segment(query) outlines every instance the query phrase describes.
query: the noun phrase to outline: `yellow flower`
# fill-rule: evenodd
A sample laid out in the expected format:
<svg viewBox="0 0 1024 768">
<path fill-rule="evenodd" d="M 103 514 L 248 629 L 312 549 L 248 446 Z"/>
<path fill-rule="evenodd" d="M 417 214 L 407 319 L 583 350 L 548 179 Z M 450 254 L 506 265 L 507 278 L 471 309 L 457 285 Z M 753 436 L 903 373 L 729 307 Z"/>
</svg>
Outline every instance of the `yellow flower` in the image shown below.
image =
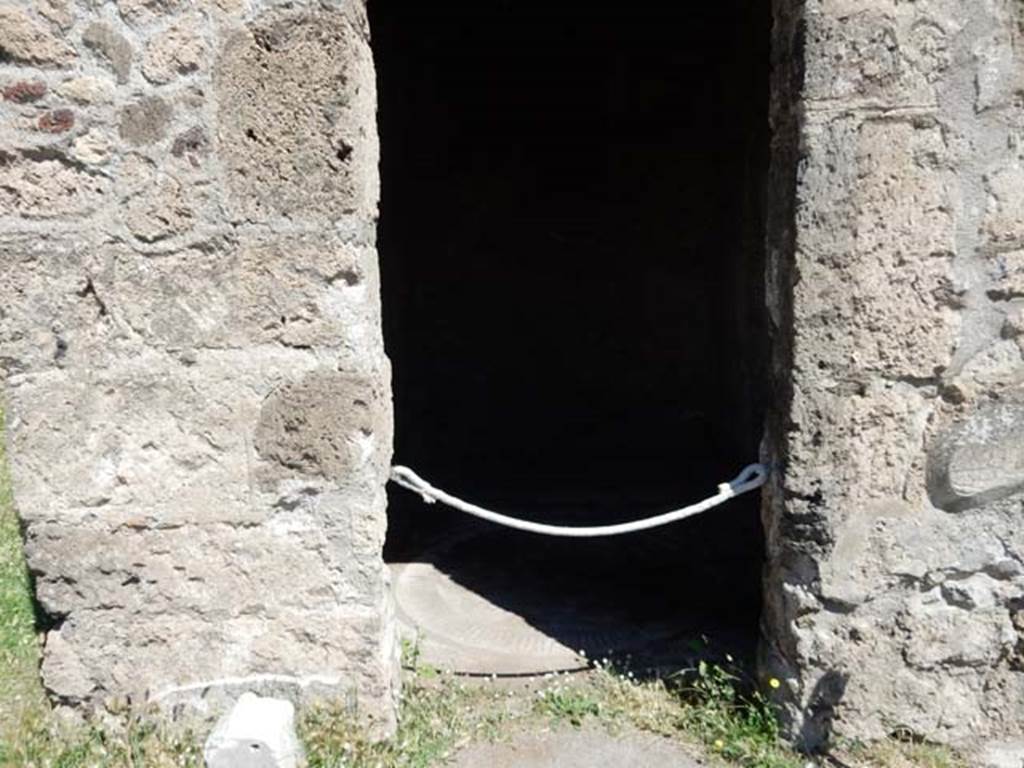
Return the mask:
<svg viewBox="0 0 1024 768">
<path fill-rule="evenodd" d="M 721 739 L 716 739 L 714 743 L 714 747 L 719 750 L 723 749 L 725 745 L 723 740 Z"/>
<path fill-rule="evenodd" d="M 781 687 L 781 682 L 777 678 L 773 677 L 768 680 L 769 686 L 773 689 L 777 689 Z"/>
</svg>

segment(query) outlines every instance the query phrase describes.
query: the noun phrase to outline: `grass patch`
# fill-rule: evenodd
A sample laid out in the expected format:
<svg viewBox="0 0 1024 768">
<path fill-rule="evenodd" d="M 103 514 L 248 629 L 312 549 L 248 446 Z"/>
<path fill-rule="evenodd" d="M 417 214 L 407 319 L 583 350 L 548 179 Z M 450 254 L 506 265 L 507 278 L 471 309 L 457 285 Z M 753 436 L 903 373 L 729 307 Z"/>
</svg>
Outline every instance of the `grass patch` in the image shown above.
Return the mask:
<svg viewBox="0 0 1024 768">
<path fill-rule="evenodd" d="M 968 762 L 964 757 L 948 747 L 924 742 L 901 739 L 892 739 L 871 744 L 845 744 L 836 749 L 837 756 L 846 764 L 854 768 L 968 768 Z"/>
<path fill-rule="evenodd" d="M 770 710 L 743 683 L 741 677 L 722 668 L 706 665 L 680 679 L 638 681 L 606 666 L 581 674 L 552 676 L 544 680 L 508 687 L 504 682 L 467 681 L 422 665 L 407 674 L 401 705 L 400 727 L 393 741 L 374 742 L 341 704 L 307 708 L 299 718 L 299 732 L 307 751 L 309 768 L 431 768 L 445 765 L 462 747 L 474 742 L 502 740 L 523 729 L 602 727 L 615 734 L 630 728 L 672 738 L 707 756 L 711 765 L 749 766 L 753 768 L 797 768 L 807 762 L 779 742 Z M 146 720 L 126 718 L 70 728 L 61 728 L 43 715 L 25 723 L 17 741 L 0 750 L 0 765 L 76 768 L 202 767 L 201 749 L 204 734 L 174 733 Z M 931 745 L 888 742 L 867 747 L 851 747 L 841 752 L 842 764 L 856 768 L 966 768 L 951 752 Z"/>
<path fill-rule="evenodd" d="M 310 751 L 311 768 L 389 766 L 404 767 L 441 765 L 463 745 L 479 740 L 502 740 L 518 729 L 599 726 L 615 734 L 627 729 L 653 733 L 690 745 L 695 751 L 711 753 L 717 763 L 758 768 L 796 768 L 806 762 L 780 742 L 773 714 L 763 698 L 740 694 L 739 677 L 707 664 L 687 676 L 641 681 L 606 664 L 585 673 L 550 675 L 538 681 L 518 683 L 475 681 L 469 682 L 429 667 L 415 666 L 406 677 L 398 736 L 389 744 L 376 744 L 364 738 L 341 709 L 323 708 L 306 713 L 301 731 Z"/>
<path fill-rule="evenodd" d="M 429 768 L 443 765 L 460 748 L 477 739 L 494 740 L 500 738 L 505 728 L 524 719 L 528 713 L 520 697 L 494 687 L 464 681 L 429 667 L 417 666 L 407 674 L 402 693 L 398 732 L 389 742 L 373 742 L 354 722 L 351 714 L 341 707 L 327 705 L 307 709 L 300 718 L 299 733 L 306 748 L 309 768 Z"/>
<path fill-rule="evenodd" d="M 404 697 L 401 724 L 395 738 L 389 742 L 375 742 L 368 739 L 346 710 L 332 706 L 315 707 L 305 712 L 300 725 L 301 738 L 307 749 L 309 768 L 334 768 L 342 766 L 397 766 L 421 768 L 443 764 L 471 727 L 471 717 L 461 692 L 451 691 L 445 696 L 433 696 L 430 691 L 414 682 Z"/>
<path fill-rule="evenodd" d="M 22 766 L 30 768 L 202 768 L 201 741 L 188 731 L 178 733 L 163 729 L 153 721 L 134 718 L 111 719 L 102 724 L 96 722 L 85 725 L 63 726 L 41 712 L 31 719 L 23 717 L 20 731 L 5 745 L 0 743 L 0 766 Z"/>
<path fill-rule="evenodd" d="M 738 671 L 703 662 L 697 668 L 662 679 L 637 681 L 630 672 L 620 672 L 607 665 L 599 665 L 593 673 L 577 678 L 563 677 L 538 692 L 536 710 L 550 718 L 578 725 L 590 717 L 613 729 L 627 726 L 698 745 L 721 762 L 752 768 L 796 768 L 807 762 L 781 742 L 774 712 L 766 699 Z"/>
<path fill-rule="evenodd" d="M 761 768 L 797 768 L 806 762 L 779 742 L 775 719 L 763 698 L 742 694 L 738 676 L 707 664 L 688 675 L 642 682 L 605 664 L 587 673 L 552 675 L 538 681 L 522 683 L 466 681 L 429 667 L 413 666 L 405 682 L 398 735 L 391 743 L 375 743 L 365 737 L 342 708 L 318 707 L 304 713 L 300 730 L 308 751 L 310 768 L 425 768 L 443 765 L 461 747 L 475 741 L 503 739 L 521 729 L 597 726 L 616 734 L 628 729 L 654 733 L 689 745 L 696 752 L 710 753 L 716 763 Z"/>
<path fill-rule="evenodd" d="M 35 620 L 29 576 L 25 565 L 19 521 L 15 512 L 5 453 L 5 441 L 3 437 L 4 412 L 0 404 L 0 692 L 0 750 L 9 730 L 22 729 L 22 720 L 36 718 L 45 708 L 45 700 L 38 678 L 39 646 L 35 630 Z"/>
</svg>

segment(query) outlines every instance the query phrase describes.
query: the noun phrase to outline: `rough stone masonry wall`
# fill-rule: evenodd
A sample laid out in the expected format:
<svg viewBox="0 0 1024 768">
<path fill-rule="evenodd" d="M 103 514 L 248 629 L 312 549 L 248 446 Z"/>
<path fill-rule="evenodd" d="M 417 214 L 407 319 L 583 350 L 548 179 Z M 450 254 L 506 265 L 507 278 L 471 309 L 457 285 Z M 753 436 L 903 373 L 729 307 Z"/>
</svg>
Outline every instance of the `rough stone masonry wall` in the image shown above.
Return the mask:
<svg viewBox="0 0 1024 768">
<path fill-rule="evenodd" d="M 766 452 L 776 468 L 765 506 L 769 561 L 766 574 L 765 670 L 785 681 L 779 693 L 792 732 L 810 746 L 822 743 L 830 730 L 843 737 L 878 737 L 894 731 L 965 746 L 1024 729 L 1024 123 L 1024 53 L 1019 0 L 775 0 L 772 205 L 769 239 L 769 304 L 774 332 L 774 412 L 770 421 Z"/>
<path fill-rule="evenodd" d="M 41 0 L 7 3 L 0 10 L 0 362 L 6 380 L 7 422 L 15 490 L 39 603 L 55 624 L 47 634 L 42 674 L 47 689 L 64 705 L 99 705 L 116 696 L 212 710 L 241 688 L 282 690 L 294 698 L 341 696 L 387 729 L 393 720 L 396 662 L 382 559 L 386 476 L 391 443 L 389 374 L 380 336 L 375 230 L 378 191 L 374 77 L 364 8 L 358 0 L 288 3 L 252 0 Z"/>
</svg>

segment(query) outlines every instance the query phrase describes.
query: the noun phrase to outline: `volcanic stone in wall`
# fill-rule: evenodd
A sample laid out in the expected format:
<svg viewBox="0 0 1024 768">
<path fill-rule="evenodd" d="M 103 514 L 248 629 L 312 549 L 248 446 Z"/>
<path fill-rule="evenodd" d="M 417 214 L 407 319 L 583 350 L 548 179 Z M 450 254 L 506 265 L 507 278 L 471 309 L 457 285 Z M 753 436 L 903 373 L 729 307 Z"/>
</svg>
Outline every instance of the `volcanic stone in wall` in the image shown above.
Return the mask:
<svg viewBox="0 0 1024 768">
<path fill-rule="evenodd" d="M 374 122 L 375 96 L 371 54 L 363 22 L 353 9 L 342 12 L 273 12 L 228 39 L 221 53 L 216 80 L 219 111 L 219 140 L 227 174 L 232 211 L 239 218 L 279 215 L 293 219 L 334 218 L 347 214 L 374 215 L 377 197 L 376 171 L 377 151 Z"/>
<path fill-rule="evenodd" d="M 385 395 L 370 380 L 337 372 L 316 371 L 271 393 L 264 404 L 255 437 L 255 448 L 259 455 L 277 468 L 270 475 L 312 476 L 344 482 L 353 470 L 374 454 L 374 441 L 387 430 L 386 409 L 382 404 Z"/>
</svg>

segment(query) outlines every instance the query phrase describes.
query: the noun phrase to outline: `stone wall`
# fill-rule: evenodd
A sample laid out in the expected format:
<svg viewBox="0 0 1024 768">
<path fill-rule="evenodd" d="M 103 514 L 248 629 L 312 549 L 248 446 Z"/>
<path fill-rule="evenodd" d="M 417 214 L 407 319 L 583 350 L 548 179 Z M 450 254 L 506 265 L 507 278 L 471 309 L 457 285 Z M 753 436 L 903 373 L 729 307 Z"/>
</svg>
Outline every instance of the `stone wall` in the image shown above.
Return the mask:
<svg viewBox="0 0 1024 768">
<path fill-rule="evenodd" d="M 1024 152 L 1024 53 L 1018 0 L 776 0 L 768 302 L 774 337 L 773 401 L 765 452 L 776 470 L 766 497 L 767 564 L 764 669 L 784 681 L 779 693 L 791 732 L 809 746 L 821 744 L 829 733 L 868 739 L 898 732 L 963 746 L 1024 729 Z"/>
<path fill-rule="evenodd" d="M 375 242 L 377 187 L 374 76 L 364 9 L 357 0 L 286 3 L 273 0 L 10 0 L 0 8 L 0 346 L 15 489 L 41 608 L 49 619 L 42 678 L 58 703 L 95 707 L 116 696 L 210 711 L 242 687 L 347 699 L 386 730 L 393 724 L 396 658 L 381 550 L 391 433 L 388 365 L 381 346 Z M 772 409 L 765 446 L 775 471 L 766 495 L 765 672 L 784 680 L 778 696 L 792 734 L 811 747 L 829 736 L 877 737 L 897 731 L 956 744 L 1021 731 L 1024 715 L 1024 76 L 1020 0 L 774 0 L 773 165 L 769 188 L 768 306 L 773 334 Z"/>
<path fill-rule="evenodd" d="M 208 709 L 243 687 L 346 699 L 385 730 L 393 723 L 397 663 L 381 554 L 385 523 L 384 487 L 391 446 L 389 372 L 380 335 L 375 229 L 378 189 L 374 75 L 363 5 L 356 0 L 301 4 L 236 0 L 120 0 L 104 3 L 37 0 L 0 6 L 0 367 L 6 379 L 7 423 L 15 491 L 40 606 L 50 621 L 42 672 L 46 688 L 63 705 L 101 705 L 114 696 Z"/>
</svg>

